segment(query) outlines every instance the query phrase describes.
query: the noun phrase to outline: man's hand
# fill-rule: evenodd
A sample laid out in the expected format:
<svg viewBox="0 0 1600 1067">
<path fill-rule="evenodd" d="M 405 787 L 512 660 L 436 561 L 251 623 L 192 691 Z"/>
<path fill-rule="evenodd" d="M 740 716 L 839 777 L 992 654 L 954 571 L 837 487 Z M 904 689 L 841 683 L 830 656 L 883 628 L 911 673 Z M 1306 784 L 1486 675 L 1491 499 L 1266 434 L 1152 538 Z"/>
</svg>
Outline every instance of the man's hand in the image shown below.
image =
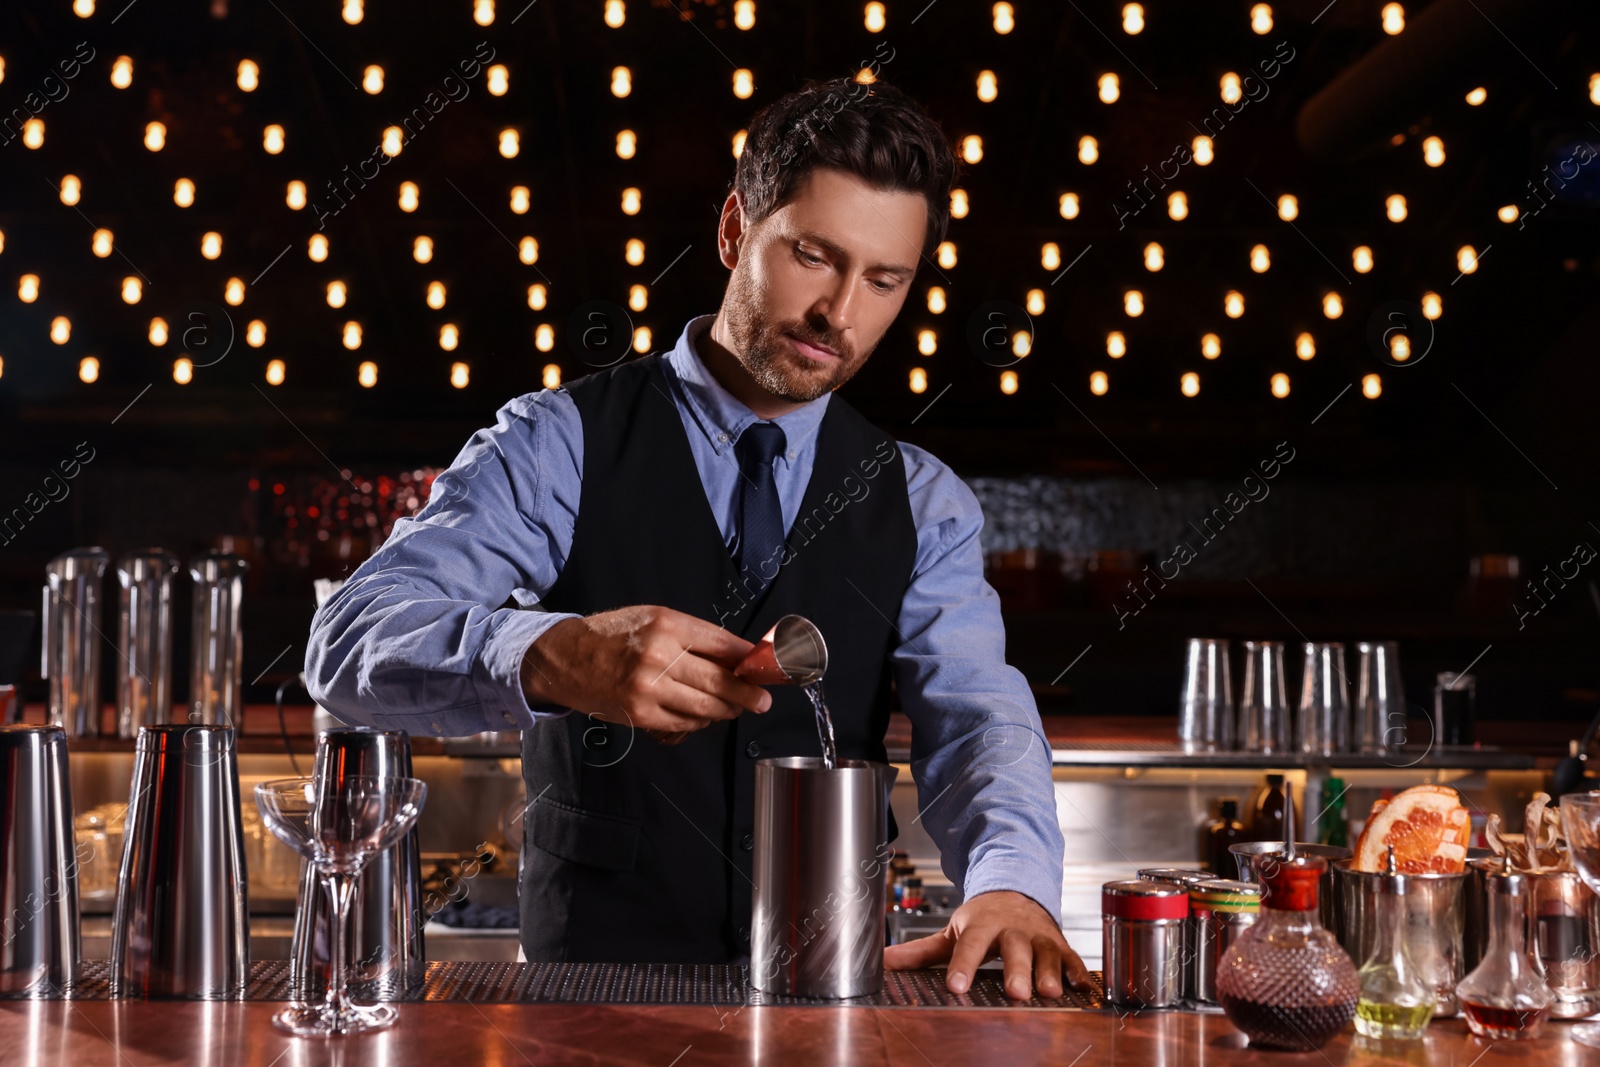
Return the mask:
<svg viewBox="0 0 1600 1067">
<path fill-rule="evenodd" d="M 659 738 L 686 735 L 720 720 L 734 718 L 746 709 L 763 712 L 771 707 L 772 694 L 735 676 L 731 670 L 754 646 L 749 642 L 703 619 L 661 606 L 634 606 L 558 622 L 528 648 L 521 666 L 522 687 L 530 704 L 555 703 L 596 718 L 645 729 Z"/>
<path fill-rule="evenodd" d="M 1079 956 L 1073 951 L 1050 915 L 1035 900 L 1014 891 L 993 891 L 977 895 L 960 905 L 942 932 L 885 949 L 885 966 L 892 970 L 917 969 L 948 961 L 947 986 L 953 994 L 967 993 L 979 965 L 999 955 L 1004 961 L 1004 988 L 1007 995 L 1017 1000 L 1027 999 L 1035 987 L 1044 998 L 1061 996 L 1063 967 L 1072 987 L 1085 991 L 1091 988 L 1089 973 Z"/>
</svg>

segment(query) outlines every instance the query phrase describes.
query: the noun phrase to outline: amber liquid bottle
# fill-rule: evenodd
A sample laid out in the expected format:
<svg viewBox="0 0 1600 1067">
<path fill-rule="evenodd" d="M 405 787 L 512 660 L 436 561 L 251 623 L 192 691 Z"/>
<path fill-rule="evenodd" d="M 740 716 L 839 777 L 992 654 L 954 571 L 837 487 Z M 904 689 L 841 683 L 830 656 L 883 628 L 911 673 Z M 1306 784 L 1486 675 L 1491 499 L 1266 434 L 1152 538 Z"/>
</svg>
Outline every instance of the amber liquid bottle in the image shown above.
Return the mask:
<svg viewBox="0 0 1600 1067">
<path fill-rule="evenodd" d="M 1207 829 L 1207 853 L 1211 871 L 1221 878 L 1234 878 L 1238 876 L 1237 862 L 1229 849 L 1231 845 L 1247 839 L 1245 825 L 1238 819 L 1239 803 L 1236 797 L 1222 797 L 1219 803 L 1219 818 L 1210 823 Z"/>
<path fill-rule="evenodd" d="M 1277 773 L 1267 774 L 1267 788 L 1257 799 L 1250 832 L 1254 841 L 1285 841 L 1285 824 L 1286 800 L 1284 775 Z"/>
</svg>

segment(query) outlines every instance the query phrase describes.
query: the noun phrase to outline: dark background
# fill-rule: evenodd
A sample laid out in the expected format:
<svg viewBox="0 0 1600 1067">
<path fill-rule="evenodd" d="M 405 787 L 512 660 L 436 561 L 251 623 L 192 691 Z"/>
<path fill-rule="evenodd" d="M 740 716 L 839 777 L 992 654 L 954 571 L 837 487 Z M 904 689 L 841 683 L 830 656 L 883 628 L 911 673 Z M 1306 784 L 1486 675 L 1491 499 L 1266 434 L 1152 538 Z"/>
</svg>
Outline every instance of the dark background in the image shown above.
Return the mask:
<svg viewBox="0 0 1600 1067">
<path fill-rule="evenodd" d="M 1410 696 L 1426 703 L 1434 671 L 1474 666 L 1486 717 L 1587 717 L 1600 695 L 1600 620 L 1585 571 L 1518 628 L 1518 584 L 1469 584 L 1473 556 L 1516 554 L 1525 579 L 1600 541 L 1595 428 L 1599 162 L 1554 197 L 1529 185 L 1599 132 L 1593 5 L 1447 1 L 1408 6 L 1406 31 L 1386 36 L 1376 2 L 1276 3 L 1271 33 L 1252 33 L 1248 3 L 1145 5 L 1145 30 L 1124 34 L 1120 3 L 1016 4 L 1016 30 L 998 35 L 988 4 L 889 3 L 883 32 L 865 30 L 861 3 L 758 2 L 753 29 L 736 29 L 731 4 L 629 0 L 621 28 L 605 25 L 603 2 L 499 2 L 492 25 L 476 26 L 469 3 L 371 2 L 358 26 L 340 20 L 339 4 L 101 0 L 87 19 L 61 1 L 0 8 L 0 124 L 53 74 L 70 92 L 44 107 L 45 145 L 0 144 L 0 516 L 26 512 L 0 545 L 0 608 L 36 608 L 44 562 L 72 546 L 234 548 L 253 562 L 245 609 L 247 681 L 281 655 L 254 698 L 302 655 L 313 577 L 345 574 L 505 399 L 537 388 L 550 362 L 568 381 L 590 369 L 568 325 L 579 306 L 650 285 L 649 307 L 631 318 L 669 347 L 689 317 L 716 309 L 727 274 L 715 256 L 714 222 L 733 175 L 732 139 L 755 109 L 808 79 L 850 74 L 868 62 L 927 104 L 952 138 L 981 134 L 985 156 L 960 177 L 972 209 L 949 226 L 959 265 L 924 264 L 901 316 L 845 395 L 873 420 L 951 463 L 985 502 L 987 549 L 1044 548 L 1049 577 L 994 571 L 1008 607 L 1011 658 L 1039 685 L 1046 710 L 1172 714 L 1186 635 L 1400 641 Z M 1262 502 L 1249 505 L 1139 616 L 1122 619 L 1085 572 L 1097 550 L 1130 550 L 1141 564 L 1162 557 L 1283 441 L 1296 451 Z M 483 42 L 510 71 L 510 92 L 494 98 L 480 75 L 327 223 L 328 261 L 307 258 L 318 215 L 285 206 L 285 184 L 302 179 L 313 202 Z M 1119 228 L 1115 207 L 1219 106 L 1218 79 L 1287 52 L 1295 56 L 1215 137 L 1216 162 L 1179 172 L 1191 213 L 1178 223 L 1156 202 Z M 966 341 L 969 322 L 991 300 L 1020 304 L 1031 287 L 1047 293 L 1014 396 Z M 1368 342 L 1369 327 L 1427 290 L 1443 295 L 1441 319 L 1406 319 L 1421 356 L 1398 368 Z M 95 452 L 62 499 L 32 514 L 25 502 L 83 441 Z M 172 380 L 186 314 L 201 303 L 215 310 L 192 341 L 193 382 Z M 178 695 L 185 691 L 187 579 L 179 582 Z M 264 348 L 226 340 L 253 318 L 268 323 Z M 223 286 L 233 276 L 252 282 L 241 307 L 223 308 Z M 133 58 L 133 85 L 119 91 L 108 80 L 116 56 Z M 286 127 L 286 150 L 269 156 L 260 141 L 269 122 Z M 502 128 L 520 131 L 522 152 L 508 161 L 495 148 Z M 261 65 L 257 91 L 234 84 L 240 58 Z M 83 41 L 96 53 L 69 82 L 60 73 Z M 539 239 L 538 263 L 522 265 L 513 246 L 526 233 Z M 322 291 L 335 278 L 350 286 L 345 308 L 328 308 Z M 730 91 L 735 67 L 755 71 L 749 101 Z M 1447 162 L 1426 167 L 1420 144 L 1442 136 Z M 142 147 L 146 122 L 167 124 L 163 151 Z M 421 186 L 418 212 L 396 207 L 403 180 Z M 978 71 L 997 73 L 998 100 L 978 101 Z M 153 315 L 174 323 L 167 346 L 146 340 Z M 1293 227 L 1271 204 L 1284 191 L 1300 198 Z M 611 96 L 610 70 L 631 68 L 632 94 Z M 1039 265 L 1043 242 L 1058 243 L 1066 273 Z M 380 95 L 358 88 L 370 63 L 386 69 Z M 75 209 L 56 193 L 67 173 L 84 184 Z M 1121 78 L 1116 104 L 1096 99 L 1103 72 Z M 115 232 L 111 257 L 90 252 L 95 227 Z M 267 386 L 262 371 L 270 358 L 287 362 L 284 385 Z M 194 207 L 172 203 L 178 177 L 196 182 Z M 143 276 L 142 301 L 122 303 L 121 278 Z M 16 298 L 23 273 L 43 280 L 36 303 Z M 205 231 L 224 235 L 220 260 L 198 254 Z M 631 161 L 612 150 L 622 128 L 640 138 Z M 1099 138 L 1099 162 L 1077 162 L 1081 135 Z M 339 343 L 346 320 L 364 326 L 359 352 Z M 1222 314 L 1227 289 L 1246 295 L 1242 319 Z M 460 349 L 437 347 L 443 322 L 461 326 Z M 416 234 L 434 238 L 432 263 L 411 259 Z M 1390 193 L 1407 196 L 1405 222 L 1384 218 Z M 1199 337 L 1221 334 L 1222 358 L 1202 360 Z M 626 186 L 643 190 L 640 215 L 618 209 Z M 1316 358 L 1295 359 L 1294 336 L 1314 333 Z M 430 280 L 449 287 L 443 310 L 423 303 Z M 1254 243 L 1272 251 L 1267 274 L 1247 267 Z M 1456 249 L 1478 249 L 1477 272 L 1459 275 Z M 532 211 L 514 215 L 508 192 L 530 187 Z M 1110 329 L 1128 335 L 1126 358 L 1106 356 Z M 1365 243 L 1377 266 L 1358 275 L 1349 256 Z M 361 360 L 380 365 L 375 389 L 356 384 Z M 1164 246 L 1164 270 L 1143 269 L 1148 242 Z M 67 345 L 48 338 L 55 315 L 73 321 Z M 1127 288 L 1145 294 L 1142 317 L 1122 313 Z M 84 355 L 101 359 L 97 383 L 77 380 Z M 623 261 L 629 237 L 647 242 L 642 266 Z M 917 354 L 919 329 L 938 331 L 937 354 Z M 931 315 L 924 294 L 938 283 L 950 308 Z M 545 311 L 527 307 L 532 282 L 550 287 Z M 454 361 L 471 365 L 468 389 L 448 385 Z M 555 327 L 555 350 L 534 349 L 538 324 Z M 1329 290 L 1345 300 L 1337 321 L 1319 310 Z M 1057 212 L 1065 191 L 1082 198 L 1078 219 Z M 1184 371 L 1201 374 L 1198 397 L 1179 394 Z M 1109 394 L 1090 395 L 1091 371 L 1110 374 Z M 1287 399 L 1268 392 L 1276 372 L 1292 378 Z M 1383 393 L 1367 400 L 1358 381 L 1375 372 Z M 912 366 L 927 370 L 925 393 L 906 387 Z"/>
</svg>

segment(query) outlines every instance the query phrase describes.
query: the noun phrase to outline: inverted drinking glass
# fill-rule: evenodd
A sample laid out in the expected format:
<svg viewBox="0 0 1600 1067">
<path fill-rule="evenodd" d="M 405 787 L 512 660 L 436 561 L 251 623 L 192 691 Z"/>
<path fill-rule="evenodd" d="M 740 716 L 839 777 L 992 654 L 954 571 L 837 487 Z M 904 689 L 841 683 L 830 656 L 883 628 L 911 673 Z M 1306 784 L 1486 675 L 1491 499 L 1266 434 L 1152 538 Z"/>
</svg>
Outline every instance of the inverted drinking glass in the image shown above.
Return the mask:
<svg viewBox="0 0 1600 1067">
<path fill-rule="evenodd" d="M 377 1029 L 391 1025 L 398 1018 L 394 1004 L 358 1005 L 350 1000 L 347 989 L 346 930 L 358 875 L 374 856 L 395 844 L 416 822 L 426 797 L 426 783 L 416 778 L 349 776 L 334 782 L 306 777 L 268 781 L 255 786 L 257 802 L 264 821 L 273 834 L 300 853 L 316 868 L 328 897 L 334 925 L 331 940 L 333 954 L 325 996 L 319 1004 L 293 1004 L 273 1016 L 275 1026 L 303 1036 L 329 1036 Z"/>
</svg>

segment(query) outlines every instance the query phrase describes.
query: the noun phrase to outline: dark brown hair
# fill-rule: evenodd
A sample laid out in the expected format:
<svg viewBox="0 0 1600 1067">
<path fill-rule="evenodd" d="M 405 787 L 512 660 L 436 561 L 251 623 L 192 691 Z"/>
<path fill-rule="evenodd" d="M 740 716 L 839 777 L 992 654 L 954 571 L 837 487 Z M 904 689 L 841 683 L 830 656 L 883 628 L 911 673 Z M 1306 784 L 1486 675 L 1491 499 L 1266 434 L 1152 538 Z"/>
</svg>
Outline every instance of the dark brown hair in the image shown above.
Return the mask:
<svg viewBox="0 0 1600 1067">
<path fill-rule="evenodd" d="M 814 167 L 828 167 L 851 173 L 878 190 L 921 193 L 927 200 L 928 222 L 923 253 L 943 240 L 947 229 L 949 196 L 959 165 L 942 130 L 921 105 L 904 92 L 883 82 L 860 83 L 847 76 L 825 81 L 814 81 L 766 106 L 752 118 L 733 179 L 750 222 L 760 222 L 790 199 L 798 183 Z"/>
</svg>

